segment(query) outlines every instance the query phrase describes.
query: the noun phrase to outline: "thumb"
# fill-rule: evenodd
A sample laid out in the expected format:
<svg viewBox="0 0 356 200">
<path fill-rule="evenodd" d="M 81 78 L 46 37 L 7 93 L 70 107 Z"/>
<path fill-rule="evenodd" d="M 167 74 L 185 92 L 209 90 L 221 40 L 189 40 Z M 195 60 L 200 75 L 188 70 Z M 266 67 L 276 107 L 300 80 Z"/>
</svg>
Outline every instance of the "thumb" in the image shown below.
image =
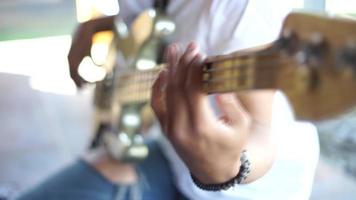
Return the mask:
<svg viewBox="0 0 356 200">
<path fill-rule="evenodd" d="M 228 121 L 228 123 L 232 125 L 243 126 L 248 126 L 250 123 L 250 116 L 238 99 L 236 97 L 234 93 L 228 93 L 224 94 L 220 94 L 216 95 L 217 104 L 220 110 L 223 114 L 224 115 L 224 119 Z"/>
<path fill-rule="evenodd" d="M 165 90 L 167 78 L 167 71 L 163 70 L 164 71 L 161 71 L 158 77 L 154 83 L 152 87 L 151 100 L 151 107 L 152 107 L 155 114 L 161 125 L 161 126 L 165 126 L 166 110 L 165 94 Z"/>
</svg>

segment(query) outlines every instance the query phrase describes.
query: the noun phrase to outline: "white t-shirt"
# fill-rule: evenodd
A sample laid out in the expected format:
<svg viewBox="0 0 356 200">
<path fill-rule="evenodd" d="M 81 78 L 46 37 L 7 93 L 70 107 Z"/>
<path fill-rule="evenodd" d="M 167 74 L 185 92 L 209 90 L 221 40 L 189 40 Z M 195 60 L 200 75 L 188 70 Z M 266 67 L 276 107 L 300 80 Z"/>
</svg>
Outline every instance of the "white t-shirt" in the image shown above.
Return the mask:
<svg viewBox="0 0 356 200">
<path fill-rule="evenodd" d="M 172 169 L 177 187 L 182 193 L 190 199 L 198 200 L 257 199 L 267 199 L 280 200 L 293 199 L 300 200 L 309 198 L 311 191 L 315 170 L 319 155 L 319 146 L 317 134 L 315 127 L 308 123 L 296 122 L 285 97 L 279 91 L 275 96 L 273 108 L 272 129 L 273 138 L 278 141 L 278 149 L 276 159 L 271 169 L 262 177 L 253 183 L 242 185 L 238 185 L 226 191 L 212 192 L 203 191 L 196 187 L 192 181 L 188 170 L 173 148 L 166 139 L 162 137 L 161 144 Z M 282 22 L 287 14 L 292 9 L 290 0 L 171 0 L 167 12 L 176 24 L 176 31 L 174 35 L 174 41 L 187 45 L 191 41 L 196 41 L 199 45 L 202 52 L 209 56 L 229 53 L 237 50 L 256 46 L 268 43 L 276 39 L 279 34 Z M 144 0 L 120 0 L 120 14 L 129 24 L 142 10 L 152 7 L 152 1 Z"/>
</svg>

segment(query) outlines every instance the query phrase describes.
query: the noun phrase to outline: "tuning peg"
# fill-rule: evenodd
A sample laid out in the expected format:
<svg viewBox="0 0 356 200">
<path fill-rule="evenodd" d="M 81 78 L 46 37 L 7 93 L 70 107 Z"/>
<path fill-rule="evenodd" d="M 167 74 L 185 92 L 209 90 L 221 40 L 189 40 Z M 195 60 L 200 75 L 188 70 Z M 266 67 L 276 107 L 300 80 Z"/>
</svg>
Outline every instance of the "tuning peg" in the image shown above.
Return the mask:
<svg viewBox="0 0 356 200">
<path fill-rule="evenodd" d="M 327 50 L 327 44 L 325 40 L 321 34 L 317 33 L 316 33 L 311 36 L 311 37 L 309 41 L 304 46 L 301 51 L 299 51 L 296 55 L 297 61 L 301 64 L 306 65 L 311 67 L 315 67 L 320 66 L 320 64 L 324 61 L 324 57 Z"/>
<path fill-rule="evenodd" d="M 286 54 L 291 55 L 293 54 L 297 51 L 298 47 L 298 38 L 295 32 L 291 30 L 287 29 L 285 31 L 284 29 L 280 37 L 277 41 L 276 44 L 277 48 L 281 50 L 283 52 L 288 53 Z"/>
<path fill-rule="evenodd" d="M 354 45 L 349 45 L 349 46 L 342 50 L 341 51 L 339 55 L 339 59 L 342 67 L 347 67 L 352 69 L 352 71 L 353 69 L 355 74 L 356 70 L 356 44 L 352 44 Z"/>
</svg>

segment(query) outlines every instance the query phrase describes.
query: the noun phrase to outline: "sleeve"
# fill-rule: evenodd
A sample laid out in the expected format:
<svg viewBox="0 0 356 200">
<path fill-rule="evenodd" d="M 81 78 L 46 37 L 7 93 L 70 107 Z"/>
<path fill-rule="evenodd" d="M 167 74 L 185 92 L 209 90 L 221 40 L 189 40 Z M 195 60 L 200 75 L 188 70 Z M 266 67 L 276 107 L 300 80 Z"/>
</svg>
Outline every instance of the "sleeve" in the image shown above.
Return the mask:
<svg viewBox="0 0 356 200">
<path fill-rule="evenodd" d="M 126 24 L 131 24 L 136 17 L 138 15 L 143 11 L 147 9 L 152 7 L 153 3 L 154 0 L 118 0 L 119 2 L 120 9 L 119 14 L 120 17 L 122 17 Z"/>
</svg>

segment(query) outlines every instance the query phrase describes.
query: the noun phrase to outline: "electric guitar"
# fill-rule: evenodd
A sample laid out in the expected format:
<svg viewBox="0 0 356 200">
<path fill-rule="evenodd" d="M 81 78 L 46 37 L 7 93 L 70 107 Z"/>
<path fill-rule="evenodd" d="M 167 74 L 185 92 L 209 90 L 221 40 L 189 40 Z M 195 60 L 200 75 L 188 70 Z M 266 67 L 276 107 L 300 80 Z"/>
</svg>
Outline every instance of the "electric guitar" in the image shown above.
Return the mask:
<svg viewBox="0 0 356 200">
<path fill-rule="evenodd" d="M 238 92 L 247 90 L 276 89 L 283 91 L 293 106 L 297 118 L 308 120 L 323 120 L 338 115 L 351 109 L 356 105 L 356 66 L 356 21 L 349 19 L 298 13 L 291 13 L 285 20 L 279 39 L 271 44 L 258 48 L 236 52 L 228 55 L 210 57 L 205 61 L 202 79 L 204 86 L 204 91 L 208 94 L 230 92 Z M 162 66 L 150 67 L 143 69 L 132 69 L 119 73 L 116 79 L 114 103 L 117 108 L 117 123 L 118 137 L 125 141 L 123 134 L 134 140 L 136 134 L 142 133 L 144 123 L 143 110 L 144 106 L 149 101 L 151 93 L 151 87 Z M 140 155 L 139 149 L 131 155 Z"/>
</svg>

